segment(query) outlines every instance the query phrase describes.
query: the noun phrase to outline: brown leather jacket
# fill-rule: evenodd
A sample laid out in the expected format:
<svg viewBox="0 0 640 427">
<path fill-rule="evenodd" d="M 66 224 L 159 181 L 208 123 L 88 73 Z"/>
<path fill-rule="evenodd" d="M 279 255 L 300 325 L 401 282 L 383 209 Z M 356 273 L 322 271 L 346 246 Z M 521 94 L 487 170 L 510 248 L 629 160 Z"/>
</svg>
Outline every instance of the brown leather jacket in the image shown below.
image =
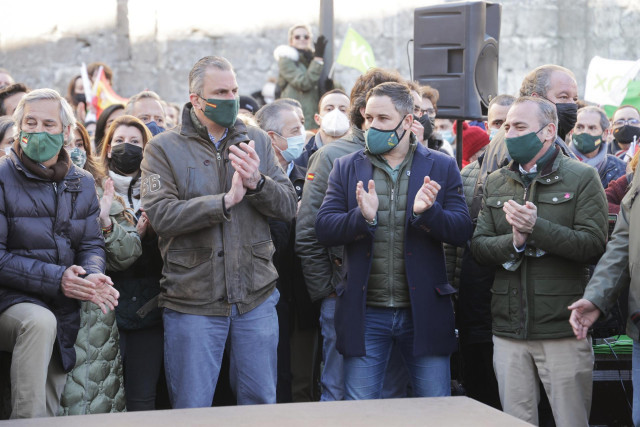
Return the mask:
<svg viewBox="0 0 640 427">
<path fill-rule="evenodd" d="M 192 105 L 188 103 L 183 110 L 182 125 L 177 129 L 157 135 L 146 145 L 142 165 L 142 203 L 158 236 L 164 264 L 159 305 L 179 312 L 200 315 L 230 315 L 231 305 L 236 303 L 240 313 L 248 312 L 261 303 L 272 293 L 278 276 L 272 261 L 274 250 L 267 221 L 268 217 L 289 221 L 294 218 L 296 211 L 296 193 L 285 173 L 279 166 L 267 134 L 255 127 L 246 127 L 240 119 L 229 129 L 218 150 L 207 137 L 206 130 L 200 123 L 193 123 Z M 228 159 L 228 146 L 255 140 L 255 148 L 260 158 L 260 170 L 266 180 L 260 192 L 245 196 L 241 202 L 226 213 L 223 206 L 223 197 L 230 187 L 234 170 Z"/>
</svg>

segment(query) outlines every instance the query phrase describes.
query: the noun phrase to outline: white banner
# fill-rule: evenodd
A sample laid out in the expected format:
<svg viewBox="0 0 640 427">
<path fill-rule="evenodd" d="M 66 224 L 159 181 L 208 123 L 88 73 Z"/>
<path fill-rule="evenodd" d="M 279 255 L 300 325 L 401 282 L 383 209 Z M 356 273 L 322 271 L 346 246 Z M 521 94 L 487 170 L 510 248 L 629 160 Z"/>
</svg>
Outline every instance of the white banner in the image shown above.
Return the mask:
<svg viewBox="0 0 640 427">
<path fill-rule="evenodd" d="M 628 84 L 637 74 L 640 70 L 640 59 L 637 61 L 615 60 L 607 59 L 596 56 L 590 62 L 587 74 L 584 100 L 602 105 L 620 106 L 626 94 Z"/>
</svg>

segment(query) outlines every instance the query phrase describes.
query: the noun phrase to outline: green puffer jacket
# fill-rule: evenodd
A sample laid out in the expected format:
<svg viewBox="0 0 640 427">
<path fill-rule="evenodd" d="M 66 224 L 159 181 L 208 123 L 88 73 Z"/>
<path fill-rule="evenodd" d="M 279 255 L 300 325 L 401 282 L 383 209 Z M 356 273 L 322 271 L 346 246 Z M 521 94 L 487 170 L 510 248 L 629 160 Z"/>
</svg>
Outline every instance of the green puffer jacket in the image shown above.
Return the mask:
<svg viewBox="0 0 640 427">
<path fill-rule="evenodd" d="M 309 60 L 301 56 L 298 50 L 290 46 L 281 45 L 274 52 L 274 56 L 278 62 L 279 71 L 278 84 L 282 89 L 281 98 L 291 98 L 301 102 L 305 120 L 305 128 L 309 130 L 318 128 L 313 116 L 317 111 L 319 99 L 319 91 L 318 84 L 321 74 L 324 65 L 314 59 Z"/>
<path fill-rule="evenodd" d="M 412 137 L 412 144 L 406 157 L 398 167 L 397 175 L 394 182 L 389 172 L 390 166 L 381 158 L 364 151 L 373 165 L 373 178 L 379 202 L 376 218 L 377 222 L 374 238 L 372 256 L 372 263 L 367 288 L 367 305 L 378 307 L 411 307 L 408 283 L 406 275 L 404 254 L 405 248 L 405 224 L 409 182 L 409 176 L 407 172 L 410 168 L 417 142 Z"/>
<path fill-rule="evenodd" d="M 628 315 L 626 333 L 636 341 L 640 340 L 640 332 L 630 317 L 640 311 L 640 273 L 633 274 L 634 268 L 640 264 L 640 204 L 637 199 L 640 189 L 640 174 L 634 174 L 630 189 L 622 200 L 616 226 L 609 242 L 605 253 L 599 262 L 585 291 L 583 298 L 590 301 L 605 313 L 610 309 L 617 300 L 620 292 L 629 286 Z"/>
<path fill-rule="evenodd" d="M 76 354 L 76 365 L 68 375 L 61 401 L 60 415 L 74 415 L 119 412 L 125 411 L 125 394 L 123 382 L 123 373 L 119 345 L 119 336 L 114 310 L 104 315 L 98 306 L 89 302 L 81 302 L 81 322 L 75 346 Z M 136 231 L 136 227 L 126 219 L 122 203 L 115 199 L 112 204 L 110 212 L 111 221 L 114 225 L 113 231 L 105 237 L 105 244 L 108 270 L 119 271 L 129 268 L 142 253 L 140 239 Z M 97 188 L 98 196 L 102 197 L 103 189 Z"/>
<path fill-rule="evenodd" d="M 448 281 L 455 289 L 459 289 L 460 283 L 460 276 L 463 253 L 464 253 L 464 247 L 458 247 L 445 243 L 444 244 L 445 257 Z M 465 200 L 469 209 L 471 209 L 471 205 L 474 193 L 475 185 L 480 169 L 480 162 L 477 160 L 464 167 L 461 171 L 461 175 Z"/>
<path fill-rule="evenodd" d="M 516 339 L 547 339 L 569 337 L 574 335 L 568 321 L 570 313 L 567 306 L 581 297 L 588 279 L 588 265 L 605 252 L 608 224 L 607 202 L 597 171 L 593 168 L 561 155 L 556 148 L 555 158 L 548 163 L 526 190 L 515 161 L 489 175 L 484 191 L 483 203 L 471 247 L 473 255 L 480 264 L 503 266 L 497 268 L 491 292 L 492 331 L 494 335 Z M 510 199 L 522 204 L 527 200 L 537 206 L 537 218 L 533 231 L 528 238 L 524 252 L 518 253 L 514 248 L 512 230 L 505 217 L 503 206 Z"/>
</svg>

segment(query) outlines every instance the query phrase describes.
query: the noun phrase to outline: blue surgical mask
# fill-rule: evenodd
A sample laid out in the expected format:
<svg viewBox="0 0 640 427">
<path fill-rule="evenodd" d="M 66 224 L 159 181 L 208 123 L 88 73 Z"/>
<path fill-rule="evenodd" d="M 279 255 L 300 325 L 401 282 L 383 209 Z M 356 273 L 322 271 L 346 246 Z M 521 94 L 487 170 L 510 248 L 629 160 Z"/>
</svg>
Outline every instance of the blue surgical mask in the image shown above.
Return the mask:
<svg viewBox="0 0 640 427">
<path fill-rule="evenodd" d="M 155 121 L 151 121 L 151 122 L 145 124 L 153 136 L 155 136 L 160 133 L 164 132 L 166 129 L 158 125 Z"/>
<path fill-rule="evenodd" d="M 441 135 L 443 140 L 447 141 L 450 145 L 451 144 L 455 141 L 455 136 L 452 131 L 444 131 L 440 132 Z"/>
<path fill-rule="evenodd" d="M 489 140 L 491 141 L 496 134 L 498 133 L 499 129 L 493 128 L 490 129 Z"/>
<path fill-rule="evenodd" d="M 305 137 L 304 133 L 299 135 L 294 136 L 285 138 L 282 136 L 276 133 L 280 137 L 287 140 L 287 150 L 280 150 L 274 143 L 274 145 L 280 152 L 285 161 L 290 162 L 298 158 L 302 153 L 304 147 L 305 141 Z"/>
</svg>

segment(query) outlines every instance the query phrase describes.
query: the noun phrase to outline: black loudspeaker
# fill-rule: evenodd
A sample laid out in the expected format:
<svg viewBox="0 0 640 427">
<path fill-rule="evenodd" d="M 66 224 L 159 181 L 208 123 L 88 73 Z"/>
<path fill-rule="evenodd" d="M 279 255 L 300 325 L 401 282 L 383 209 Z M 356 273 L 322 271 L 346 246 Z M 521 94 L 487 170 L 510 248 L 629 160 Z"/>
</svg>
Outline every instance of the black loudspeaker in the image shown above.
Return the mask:
<svg viewBox="0 0 640 427">
<path fill-rule="evenodd" d="M 437 105 L 439 118 L 482 119 L 486 114 L 490 100 L 498 94 L 498 69 L 501 4 L 478 1 L 464 2 L 442 4 L 416 9 L 414 13 L 414 77 L 421 84 L 427 84 L 437 89 L 441 93 Z"/>
</svg>

